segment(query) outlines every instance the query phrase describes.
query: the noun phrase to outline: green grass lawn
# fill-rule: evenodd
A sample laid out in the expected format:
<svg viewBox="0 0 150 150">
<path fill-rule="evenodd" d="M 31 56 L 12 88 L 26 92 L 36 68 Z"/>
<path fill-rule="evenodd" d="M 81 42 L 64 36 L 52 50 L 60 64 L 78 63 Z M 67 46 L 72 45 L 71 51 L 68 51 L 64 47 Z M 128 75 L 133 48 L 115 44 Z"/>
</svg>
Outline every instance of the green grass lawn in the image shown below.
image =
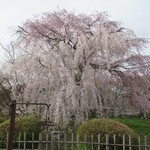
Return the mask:
<svg viewBox="0 0 150 150">
<path fill-rule="evenodd" d="M 124 117 L 126 118 L 116 118 L 114 119 L 125 124 L 131 128 L 138 134 L 142 136 L 147 135 L 150 137 L 150 119 L 146 119 L 131 117 L 126 117 L 128 118 Z"/>
<path fill-rule="evenodd" d="M 141 138 L 141 143 L 145 144 L 144 143 L 144 139 L 146 134 L 147 136 L 147 144 L 150 145 L 150 119 L 146 119 L 131 117 L 127 117 L 123 118 L 116 118 L 114 119 L 125 124 L 129 127 L 133 129 Z"/>
</svg>

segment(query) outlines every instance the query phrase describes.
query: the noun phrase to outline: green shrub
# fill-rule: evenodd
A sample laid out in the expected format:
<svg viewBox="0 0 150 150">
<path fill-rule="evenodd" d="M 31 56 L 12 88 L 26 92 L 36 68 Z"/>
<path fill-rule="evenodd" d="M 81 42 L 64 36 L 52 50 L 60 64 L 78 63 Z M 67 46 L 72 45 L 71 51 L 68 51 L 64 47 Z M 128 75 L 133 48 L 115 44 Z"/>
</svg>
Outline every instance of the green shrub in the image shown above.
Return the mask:
<svg viewBox="0 0 150 150">
<path fill-rule="evenodd" d="M 85 134 L 87 138 L 86 138 L 88 142 L 91 142 L 93 139 L 93 142 L 98 142 L 98 134 L 100 135 L 100 139 L 101 143 L 106 143 L 106 134 L 110 135 L 109 136 L 109 143 L 114 144 L 114 134 L 116 137 L 116 143 L 118 144 L 122 144 L 123 142 L 123 135 L 125 135 L 125 140 L 126 144 L 129 144 L 129 135 L 130 135 L 132 140 L 132 144 L 136 144 L 137 142 L 137 136 L 135 132 L 132 129 L 125 125 L 119 122 L 109 119 L 94 119 L 87 121 L 80 125 L 78 129 L 79 141 L 85 141 Z M 80 146 L 81 150 L 85 149 L 84 148 L 84 146 L 82 143 Z M 117 146 L 116 149 L 118 150 L 122 149 L 122 146 Z M 109 146 L 109 149 L 114 149 L 114 146 Z M 92 149 L 91 148 L 91 145 L 88 145 L 88 150 Z M 96 145 L 95 144 L 94 149 L 96 150 L 98 146 Z M 105 146 L 101 146 L 101 149 L 105 149 Z M 126 149 L 129 149 L 129 147 L 126 147 Z M 92 136 L 94 138 L 91 138 L 91 134 Z"/>
<path fill-rule="evenodd" d="M 0 118 L 0 124 L 4 122 L 6 119 L 1 117 Z"/>
<path fill-rule="evenodd" d="M 14 140 L 18 140 L 19 138 L 19 133 L 21 133 L 21 139 L 22 141 L 24 137 L 24 133 L 26 133 L 26 140 L 32 140 L 32 133 L 34 133 L 35 137 L 39 138 L 38 137 L 38 135 L 40 131 L 39 123 L 38 119 L 34 116 L 27 116 L 23 117 L 17 117 L 15 120 L 14 136 Z M 0 124 L 0 140 L 2 141 L 6 141 L 7 134 L 9 127 L 10 120 L 6 120 L 6 121 Z"/>
</svg>

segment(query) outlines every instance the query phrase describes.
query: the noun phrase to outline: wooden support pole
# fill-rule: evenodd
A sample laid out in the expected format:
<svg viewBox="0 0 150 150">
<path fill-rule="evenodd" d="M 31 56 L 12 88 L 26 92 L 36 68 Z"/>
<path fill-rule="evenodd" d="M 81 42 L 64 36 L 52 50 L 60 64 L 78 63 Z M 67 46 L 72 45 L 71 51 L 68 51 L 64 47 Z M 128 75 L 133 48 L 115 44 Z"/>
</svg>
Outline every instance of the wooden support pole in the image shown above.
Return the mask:
<svg viewBox="0 0 150 150">
<path fill-rule="evenodd" d="M 16 102 L 14 99 L 11 103 L 10 108 L 10 122 L 8 136 L 8 141 L 7 150 L 12 150 L 13 146 L 13 136 L 14 130 L 15 120 L 16 106 Z"/>
</svg>

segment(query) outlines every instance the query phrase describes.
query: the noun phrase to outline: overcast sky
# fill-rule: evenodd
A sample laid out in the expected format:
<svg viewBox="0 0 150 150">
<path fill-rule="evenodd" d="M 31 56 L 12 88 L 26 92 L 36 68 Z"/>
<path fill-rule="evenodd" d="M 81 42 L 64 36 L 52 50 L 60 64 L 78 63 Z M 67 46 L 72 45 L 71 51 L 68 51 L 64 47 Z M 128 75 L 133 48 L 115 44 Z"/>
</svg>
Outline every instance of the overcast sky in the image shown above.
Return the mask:
<svg viewBox="0 0 150 150">
<path fill-rule="evenodd" d="M 90 13 L 94 11 L 107 11 L 110 16 L 110 19 L 121 22 L 123 27 L 127 27 L 133 29 L 138 37 L 149 38 L 150 38 L 150 0 L 0 0 L 0 42 L 4 44 L 8 44 L 11 39 L 11 35 L 12 33 L 11 28 L 18 25 L 21 25 L 26 19 L 31 18 L 35 15 L 40 14 L 43 12 L 52 12 L 58 9 L 74 10 L 77 12 Z M 2 59 L 3 54 L 0 52 L 0 58 Z M 149 50 L 146 51 L 150 54 Z"/>
</svg>

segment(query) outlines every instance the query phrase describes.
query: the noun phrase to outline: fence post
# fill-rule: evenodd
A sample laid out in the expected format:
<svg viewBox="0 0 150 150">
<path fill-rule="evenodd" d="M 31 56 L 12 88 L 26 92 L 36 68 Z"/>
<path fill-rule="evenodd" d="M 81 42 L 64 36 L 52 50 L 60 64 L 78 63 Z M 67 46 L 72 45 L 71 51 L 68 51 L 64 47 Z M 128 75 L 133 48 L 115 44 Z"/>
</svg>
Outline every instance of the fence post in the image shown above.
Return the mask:
<svg viewBox="0 0 150 150">
<path fill-rule="evenodd" d="M 144 144 L 145 146 L 144 145 L 145 150 L 147 150 L 147 136 L 145 134 L 144 139 Z"/>
<path fill-rule="evenodd" d="M 109 150 L 109 136 L 110 135 L 106 134 L 106 150 Z"/>
<path fill-rule="evenodd" d="M 34 149 L 34 133 L 32 133 L 32 150 Z"/>
<path fill-rule="evenodd" d="M 131 143 L 132 145 L 131 139 L 131 135 L 129 135 L 129 150 L 133 150 L 132 149 L 131 145 L 132 147 Z"/>
<path fill-rule="evenodd" d="M 8 140 L 8 145 L 7 150 L 12 150 L 13 144 L 13 136 L 14 128 L 15 120 L 16 106 L 16 102 L 14 99 L 11 103 L 10 108 L 10 123 L 9 127 Z"/>
<path fill-rule="evenodd" d="M 125 135 L 123 135 L 123 150 L 125 150 Z"/>
<path fill-rule="evenodd" d="M 79 138 L 79 134 L 77 134 L 77 150 L 80 150 L 80 143 Z"/>
<path fill-rule="evenodd" d="M 53 136 L 53 132 L 51 132 L 51 150 L 53 150 L 53 142 L 54 144 L 53 139 L 54 141 Z"/>
<path fill-rule="evenodd" d="M 26 150 L 26 142 L 27 144 L 26 139 L 26 133 L 25 131 L 23 135 L 24 139 L 23 143 L 24 147 L 23 145 L 24 149 L 25 150 Z"/>
<path fill-rule="evenodd" d="M 141 139 L 139 135 L 138 137 L 138 144 L 139 150 L 141 150 Z"/>
<path fill-rule="evenodd" d="M 92 150 L 94 150 L 94 145 L 93 142 L 94 144 L 94 139 L 93 134 L 91 134 L 91 138 Z"/>
<path fill-rule="evenodd" d="M 71 146 L 71 150 L 74 150 L 74 133 L 71 133 L 71 142 L 72 140 Z M 60 149 L 59 148 L 59 150 L 60 150 Z"/>
<path fill-rule="evenodd" d="M 98 150 L 100 150 L 100 145 L 101 147 L 100 140 L 100 133 L 98 133 Z"/>
<path fill-rule="evenodd" d="M 116 150 L 116 134 L 113 135 L 114 146 L 114 150 Z"/>
<path fill-rule="evenodd" d="M 39 137 L 38 148 L 40 150 L 42 150 L 42 133 L 39 133 Z"/>
<path fill-rule="evenodd" d="M 84 138 L 85 144 L 85 150 L 87 150 L 87 134 L 85 134 L 85 140 Z"/>
</svg>

